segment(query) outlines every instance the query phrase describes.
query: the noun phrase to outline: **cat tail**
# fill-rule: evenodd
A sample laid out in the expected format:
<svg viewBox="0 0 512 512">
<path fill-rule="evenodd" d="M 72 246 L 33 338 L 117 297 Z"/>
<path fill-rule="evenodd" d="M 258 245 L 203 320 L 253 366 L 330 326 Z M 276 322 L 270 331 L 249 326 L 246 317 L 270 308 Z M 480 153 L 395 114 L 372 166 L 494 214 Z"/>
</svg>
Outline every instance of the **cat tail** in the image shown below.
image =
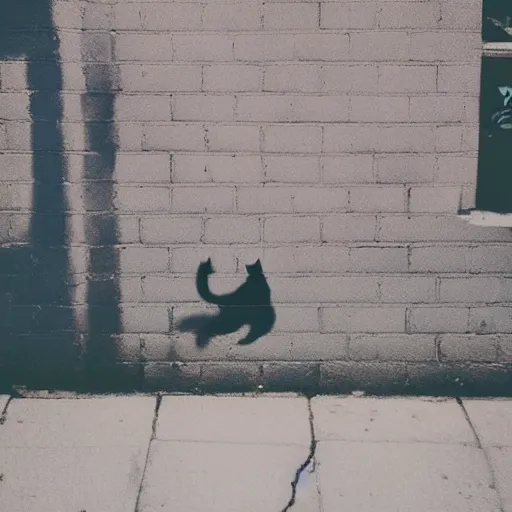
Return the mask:
<svg viewBox="0 0 512 512">
<path fill-rule="evenodd" d="M 197 290 L 201 298 L 207 302 L 210 303 L 221 306 L 224 305 L 229 305 L 229 299 L 227 299 L 227 296 L 217 295 L 213 294 L 209 288 L 208 279 L 208 273 L 200 268 L 197 273 L 196 280 L 196 284 Z"/>
</svg>

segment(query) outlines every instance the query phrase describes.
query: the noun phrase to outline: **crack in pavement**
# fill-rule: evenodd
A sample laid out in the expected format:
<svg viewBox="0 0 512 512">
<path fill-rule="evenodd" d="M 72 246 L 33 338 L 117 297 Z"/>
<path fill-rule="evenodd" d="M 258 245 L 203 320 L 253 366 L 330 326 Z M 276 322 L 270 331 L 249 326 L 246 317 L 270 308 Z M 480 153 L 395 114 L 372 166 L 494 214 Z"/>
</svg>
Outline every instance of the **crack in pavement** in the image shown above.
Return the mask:
<svg viewBox="0 0 512 512">
<path fill-rule="evenodd" d="M 5 422 L 7 418 L 7 411 L 10 404 L 14 397 L 14 396 L 10 395 L 3 409 L 0 414 L 0 425 L 3 425 Z"/>
<path fill-rule="evenodd" d="M 158 420 L 159 412 L 162 401 L 163 395 L 159 392 L 156 397 L 156 402 L 154 415 L 152 423 L 152 430 L 148 445 L 145 462 L 141 477 L 140 484 L 137 495 L 135 506 L 135 512 L 139 512 L 140 502 L 143 486 L 144 479 L 146 472 L 149 460 L 151 445 L 153 441 L 156 437 L 156 429 Z"/>
<path fill-rule="evenodd" d="M 455 397 L 456 401 L 460 407 L 471 430 L 475 438 L 477 448 L 482 450 L 485 460 L 489 470 L 490 476 L 490 486 L 496 493 L 498 498 L 499 504 L 499 508 L 500 512 L 505 512 L 503 500 L 501 496 L 497 487 L 496 480 L 496 476 L 489 456 L 485 448 L 482 444 L 477 432 L 472 422 L 468 412 L 464 405 L 463 400 L 459 397 Z"/>
<path fill-rule="evenodd" d="M 307 397 L 307 401 L 309 414 L 310 438 L 311 438 L 308 455 L 304 462 L 300 465 L 295 474 L 294 480 L 291 482 L 292 492 L 290 499 L 287 505 L 283 508 L 282 512 L 288 512 L 295 503 L 296 499 L 297 487 L 303 472 L 312 464 L 311 474 L 316 470 L 316 464 L 314 459 L 317 445 L 314 428 L 314 418 L 311 403 L 311 398 Z"/>
</svg>

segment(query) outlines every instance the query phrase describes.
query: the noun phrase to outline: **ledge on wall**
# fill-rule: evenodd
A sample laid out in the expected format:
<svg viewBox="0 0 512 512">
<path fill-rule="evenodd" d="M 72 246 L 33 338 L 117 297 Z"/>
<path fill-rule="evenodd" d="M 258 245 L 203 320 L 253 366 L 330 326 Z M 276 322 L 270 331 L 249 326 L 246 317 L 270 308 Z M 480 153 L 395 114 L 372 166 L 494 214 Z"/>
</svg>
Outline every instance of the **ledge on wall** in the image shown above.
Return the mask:
<svg viewBox="0 0 512 512">
<path fill-rule="evenodd" d="M 461 210 L 457 213 L 459 218 L 466 221 L 470 224 L 480 226 L 512 228 L 512 213 L 500 213 L 489 211 L 472 209 L 474 210 Z"/>
</svg>

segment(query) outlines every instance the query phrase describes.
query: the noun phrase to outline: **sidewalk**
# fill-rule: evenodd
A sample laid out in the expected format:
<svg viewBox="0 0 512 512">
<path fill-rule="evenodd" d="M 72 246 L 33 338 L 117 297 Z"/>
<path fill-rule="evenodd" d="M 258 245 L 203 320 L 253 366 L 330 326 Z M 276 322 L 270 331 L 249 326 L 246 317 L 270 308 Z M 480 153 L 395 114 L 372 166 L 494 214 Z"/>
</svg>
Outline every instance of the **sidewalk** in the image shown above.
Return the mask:
<svg viewBox="0 0 512 512">
<path fill-rule="evenodd" d="M 316 397 L 309 400 L 298 395 L 264 395 L 252 396 L 123 396 L 64 398 L 0 398 L 0 489 L 0 512 L 280 512 L 286 510 L 304 512 L 512 512 L 512 400 L 468 400 L 417 398 Z"/>
</svg>

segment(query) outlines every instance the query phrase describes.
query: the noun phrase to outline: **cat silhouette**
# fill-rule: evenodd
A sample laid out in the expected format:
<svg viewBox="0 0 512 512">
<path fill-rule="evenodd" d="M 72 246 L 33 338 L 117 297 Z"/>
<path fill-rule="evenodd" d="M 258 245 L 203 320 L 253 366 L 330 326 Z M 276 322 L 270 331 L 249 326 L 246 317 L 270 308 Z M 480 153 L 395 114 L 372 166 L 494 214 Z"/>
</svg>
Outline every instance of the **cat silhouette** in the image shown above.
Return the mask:
<svg viewBox="0 0 512 512">
<path fill-rule="evenodd" d="M 201 298 L 207 302 L 219 306 L 219 311 L 217 315 L 193 315 L 182 320 L 177 327 L 179 331 L 196 332 L 196 345 L 200 348 L 205 347 L 213 337 L 234 332 L 238 330 L 245 325 L 249 325 L 250 329 L 247 335 L 237 342 L 241 345 L 250 344 L 271 331 L 276 319 L 275 311 L 271 301 L 271 291 L 266 279 L 259 258 L 253 265 L 246 265 L 248 276 L 243 284 L 231 293 L 223 295 L 217 295 L 211 292 L 208 281 L 209 276 L 214 272 L 210 257 L 207 261 L 200 263 L 196 276 L 196 288 Z"/>
</svg>

